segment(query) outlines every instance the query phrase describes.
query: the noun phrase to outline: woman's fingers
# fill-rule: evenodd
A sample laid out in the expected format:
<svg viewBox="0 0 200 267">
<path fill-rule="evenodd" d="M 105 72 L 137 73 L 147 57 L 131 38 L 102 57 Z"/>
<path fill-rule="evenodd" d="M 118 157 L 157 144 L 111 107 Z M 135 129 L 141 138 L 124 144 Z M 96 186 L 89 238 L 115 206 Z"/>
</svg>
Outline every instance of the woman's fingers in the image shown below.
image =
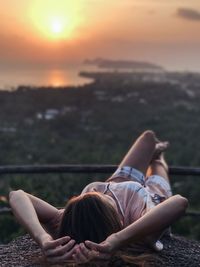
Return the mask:
<svg viewBox="0 0 200 267">
<path fill-rule="evenodd" d="M 85 263 L 89 261 L 90 259 L 88 256 L 88 255 L 87 251 L 80 247 L 82 246 L 80 245 L 75 249 L 75 253 L 73 255 L 73 259 L 74 259 L 76 263 Z"/>
<path fill-rule="evenodd" d="M 90 250 L 86 247 L 84 243 L 81 243 L 79 246 L 81 252 L 85 257 L 89 257 Z"/>
<path fill-rule="evenodd" d="M 61 246 L 61 245 L 56 247 L 56 248 L 46 250 L 45 255 L 48 257 L 62 256 L 63 255 L 67 252 L 68 252 L 73 248 L 75 244 L 75 240 L 71 240 L 66 244 Z"/>
<path fill-rule="evenodd" d="M 85 241 L 86 246 L 91 249 L 94 250 L 96 250 L 100 252 L 109 252 L 106 244 L 101 244 L 95 243 L 91 241 Z"/>
<path fill-rule="evenodd" d="M 80 243 L 82 244 L 79 244 L 75 250 L 75 254 L 73 255 L 73 259 L 74 259 L 76 263 L 85 263 L 92 260 L 97 259 L 102 259 L 102 257 L 100 257 L 100 253 L 98 251 L 89 249 L 86 247 L 84 243 Z"/>
<path fill-rule="evenodd" d="M 98 244 L 91 241 L 85 241 L 86 246 L 87 244 L 86 250 L 88 246 L 89 250 L 90 248 L 89 252 L 92 258 L 93 259 L 102 260 L 106 260 L 110 258 L 111 256 L 110 250 L 109 249 L 109 245 L 106 243 L 104 243 Z"/>
<path fill-rule="evenodd" d="M 43 249 L 46 250 L 56 248 L 56 247 L 64 244 L 68 242 L 70 241 L 68 240 L 72 239 L 68 236 L 64 236 L 66 237 L 61 237 L 61 238 L 54 240 L 52 240 L 45 242 L 44 246 L 43 244 Z"/>
<path fill-rule="evenodd" d="M 89 261 L 94 259 L 97 260 L 107 259 L 110 257 L 109 250 L 109 246 L 105 243 L 98 244 L 91 241 L 85 241 L 85 243 L 82 243 L 78 245 L 75 245 L 75 240 L 70 239 L 70 237 L 64 237 L 56 240 L 48 241 L 45 245 L 44 253 L 48 262 L 51 263 L 60 263 L 64 262 L 73 258 L 76 263 L 85 263 Z"/>
<path fill-rule="evenodd" d="M 88 241 L 85 241 L 85 245 L 89 248 L 95 250 L 99 250 L 99 252 L 102 248 L 102 245 L 99 244 L 91 241 L 86 240 Z"/>
<path fill-rule="evenodd" d="M 52 256 L 53 255 L 46 257 L 47 262 L 52 263 L 62 263 L 72 260 L 73 257 L 72 257 L 75 252 L 75 247 L 77 246 L 73 246 L 73 248 L 71 250 L 67 251 L 66 250 L 64 254 L 59 256 L 60 255 Z"/>
</svg>

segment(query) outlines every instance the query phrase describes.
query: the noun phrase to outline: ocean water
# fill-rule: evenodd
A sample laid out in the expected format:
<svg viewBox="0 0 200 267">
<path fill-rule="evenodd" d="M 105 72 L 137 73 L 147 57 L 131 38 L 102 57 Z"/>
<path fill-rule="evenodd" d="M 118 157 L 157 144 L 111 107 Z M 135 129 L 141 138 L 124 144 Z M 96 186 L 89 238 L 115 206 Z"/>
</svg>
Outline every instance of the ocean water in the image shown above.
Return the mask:
<svg viewBox="0 0 200 267">
<path fill-rule="evenodd" d="M 12 69 L 0 70 L 0 90 L 13 90 L 22 85 L 25 86 L 50 86 L 54 87 L 65 86 L 75 86 L 87 84 L 92 82 L 92 79 L 86 78 L 79 76 L 79 72 L 84 69 L 80 67 L 73 67 L 75 68 L 58 69 L 60 68 L 42 69 L 31 68 L 27 69 Z"/>
</svg>

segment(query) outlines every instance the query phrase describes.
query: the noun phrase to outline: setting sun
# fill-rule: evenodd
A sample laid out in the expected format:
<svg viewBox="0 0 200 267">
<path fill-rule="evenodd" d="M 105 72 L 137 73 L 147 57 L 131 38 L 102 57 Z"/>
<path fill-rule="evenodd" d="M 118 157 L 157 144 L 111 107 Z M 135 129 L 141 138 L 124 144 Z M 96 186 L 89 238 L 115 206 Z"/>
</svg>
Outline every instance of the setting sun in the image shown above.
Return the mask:
<svg viewBox="0 0 200 267">
<path fill-rule="evenodd" d="M 34 25 L 35 25 L 37 30 L 41 33 L 43 37 L 50 39 L 71 39 L 75 36 L 77 27 L 81 24 L 82 19 L 79 13 L 80 2 L 73 3 L 68 1 L 62 1 L 58 2 L 56 1 L 51 0 L 47 1 L 35 1 L 30 10 L 30 16 Z"/>
<path fill-rule="evenodd" d="M 62 21 L 57 20 L 53 20 L 55 21 L 52 21 L 52 26 L 51 24 L 52 28 L 52 32 L 56 34 L 62 33 L 63 31 L 63 26 L 61 22 Z"/>
</svg>

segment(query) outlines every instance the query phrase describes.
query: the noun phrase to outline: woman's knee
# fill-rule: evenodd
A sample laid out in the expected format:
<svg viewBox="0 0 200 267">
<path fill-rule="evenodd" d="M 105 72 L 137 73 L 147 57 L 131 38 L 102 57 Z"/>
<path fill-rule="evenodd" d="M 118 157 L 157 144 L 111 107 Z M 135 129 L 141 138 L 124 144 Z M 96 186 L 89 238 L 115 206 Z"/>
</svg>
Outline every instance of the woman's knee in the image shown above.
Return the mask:
<svg viewBox="0 0 200 267">
<path fill-rule="evenodd" d="M 154 132 L 155 131 L 149 130 L 145 130 L 147 131 L 143 132 L 142 137 L 143 138 L 148 141 L 151 142 L 156 143 L 156 136 Z"/>
<path fill-rule="evenodd" d="M 17 198 L 18 198 L 22 195 L 26 193 L 22 190 L 20 189 L 18 190 L 14 190 L 9 193 L 9 203 L 14 202 L 15 202 Z"/>
</svg>

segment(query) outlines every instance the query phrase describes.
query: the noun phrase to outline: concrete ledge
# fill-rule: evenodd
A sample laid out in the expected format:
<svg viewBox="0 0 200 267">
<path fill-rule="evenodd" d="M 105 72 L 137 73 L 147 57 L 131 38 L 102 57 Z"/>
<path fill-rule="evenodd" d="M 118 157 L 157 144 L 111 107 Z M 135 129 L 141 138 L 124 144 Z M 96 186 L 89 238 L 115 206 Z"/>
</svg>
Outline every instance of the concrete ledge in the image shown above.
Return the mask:
<svg viewBox="0 0 200 267">
<path fill-rule="evenodd" d="M 153 263 L 146 266 L 163 267 L 196 267 L 200 266 L 200 242 L 187 239 L 183 237 L 174 236 L 171 238 L 166 238 L 166 237 L 162 240 L 164 244 L 164 250 L 159 253 L 153 253 L 156 257 Z M 45 262 L 40 249 L 37 245 L 28 235 L 20 237 L 6 245 L 0 245 L 0 267 L 34 267 L 49 266 Z M 124 264 L 121 260 L 117 258 L 113 258 L 109 263 L 100 264 L 88 264 L 85 266 L 96 266 L 121 267 L 136 266 L 133 264 Z M 55 267 L 62 266 L 71 266 L 64 263 L 64 265 L 50 265 Z"/>
</svg>

